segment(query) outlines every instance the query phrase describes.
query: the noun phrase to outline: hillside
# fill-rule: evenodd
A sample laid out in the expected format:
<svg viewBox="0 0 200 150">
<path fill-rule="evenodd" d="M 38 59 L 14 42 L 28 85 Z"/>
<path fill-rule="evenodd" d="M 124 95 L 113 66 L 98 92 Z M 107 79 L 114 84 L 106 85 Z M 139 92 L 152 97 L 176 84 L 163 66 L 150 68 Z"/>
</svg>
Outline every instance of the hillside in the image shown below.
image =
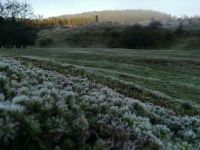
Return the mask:
<svg viewBox="0 0 200 150">
<path fill-rule="evenodd" d="M 171 18 L 170 15 L 161 12 L 149 10 L 114 10 L 112 11 L 100 11 L 88 12 L 79 14 L 71 15 L 65 15 L 61 17 L 65 17 L 67 18 L 74 17 L 87 17 L 92 18 L 93 16 L 95 20 L 95 16 L 98 15 L 99 19 L 99 22 L 110 22 L 127 23 L 133 23 L 131 24 L 138 23 L 144 23 L 148 22 L 153 18 L 157 20 L 164 21 L 165 21 Z"/>
<path fill-rule="evenodd" d="M 72 28 L 67 28 L 57 27 L 55 28 L 42 30 L 38 33 L 38 37 L 35 43 L 37 47 L 43 46 L 41 47 L 108 47 L 109 42 L 111 41 L 115 33 L 121 32 L 126 26 L 125 25 L 105 23 L 100 23 L 98 24 L 92 24 L 84 25 Z"/>
<path fill-rule="evenodd" d="M 34 46 L 37 47 L 56 47 L 75 48 L 79 48 L 83 47 L 84 48 L 88 47 L 99 48 L 112 48 L 119 44 L 117 40 L 126 28 L 130 27 L 130 25 L 124 25 L 116 23 L 97 23 L 95 24 L 91 24 L 83 25 L 71 28 L 60 27 L 56 27 L 48 29 L 43 29 L 38 32 L 38 35 Z M 200 47 L 199 40 L 200 34 L 199 29 L 195 30 L 193 29 L 189 29 L 184 26 L 185 33 L 177 36 L 175 35 L 171 41 L 165 44 L 161 43 L 161 47 L 154 47 L 151 49 L 187 49 L 185 50 L 192 49 L 199 49 Z M 169 28 L 172 32 L 176 29 L 173 28 Z"/>
<path fill-rule="evenodd" d="M 82 24 L 85 24 L 87 22 L 96 22 L 96 14 L 98 17 L 98 22 L 115 22 L 123 24 L 136 24 L 134 23 L 146 24 L 150 22 L 152 18 L 153 18 L 160 21 L 165 22 L 173 18 L 169 15 L 161 12 L 149 10 L 115 10 L 111 11 L 109 10 L 107 11 L 100 11 L 88 12 L 77 14 L 68 15 L 64 15 L 56 17 L 51 17 L 46 19 L 52 20 L 50 19 L 59 20 L 63 20 L 63 22 L 64 24 L 67 19 L 69 24 L 70 21 L 72 24 L 73 20 L 75 23 L 78 19 Z M 86 22 L 82 21 L 81 20 L 81 19 L 85 19 Z M 59 24 L 59 21 L 58 22 Z"/>
</svg>

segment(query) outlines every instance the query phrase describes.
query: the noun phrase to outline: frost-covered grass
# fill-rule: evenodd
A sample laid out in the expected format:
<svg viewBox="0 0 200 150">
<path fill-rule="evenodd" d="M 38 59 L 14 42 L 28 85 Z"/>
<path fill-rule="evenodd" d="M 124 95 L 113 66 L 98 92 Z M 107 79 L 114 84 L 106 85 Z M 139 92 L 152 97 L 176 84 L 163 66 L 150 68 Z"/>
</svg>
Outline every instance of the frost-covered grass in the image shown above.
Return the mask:
<svg viewBox="0 0 200 150">
<path fill-rule="evenodd" d="M 1 149 L 93 149 L 176 149 L 200 149 L 200 116 L 179 116 L 170 109 L 139 101 L 122 95 L 105 86 L 92 82 L 85 78 L 77 77 L 65 74 L 65 76 L 56 72 L 40 69 L 28 64 L 24 65 L 20 62 L 10 58 L 0 57 L 0 143 Z"/>
<path fill-rule="evenodd" d="M 47 48 L 45 49 L 28 49 L 24 50 L 16 49 L 1 49 L 0 54 L 4 54 L 16 56 L 38 56 L 44 58 L 52 59 L 63 63 L 79 65 L 80 66 L 90 67 L 96 69 L 95 72 L 99 72 L 103 75 L 105 74 L 118 79 L 149 89 L 153 91 L 164 93 L 164 94 L 177 99 L 182 99 L 188 101 L 192 101 L 200 104 L 200 80 L 199 76 L 200 72 L 200 50 L 138 50 L 116 49 L 85 48 Z M 103 72 L 98 69 L 104 69 Z"/>
<path fill-rule="evenodd" d="M 123 73 L 122 75 L 118 72 L 109 71 L 104 69 L 100 69 L 88 67 L 84 67 L 59 63 L 55 61 L 50 60 L 41 58 L 27 57 L 15 57 L 18 59 L 23 61 L 23 64 L 28 65 L 26 66 L 32 65 L 49 70 L 54 70 L 66 75 L 71 74 L 69 75 L 77 76 L 86 77 L 91 81 L 102 84 L 111 88 L 122 94 L 123 94 L 129 97 L 137 98 L 141 101 L 146 102 L 150 102 L 157 105 L 172 109 L 176 114 L 187 115 L 199 115 L 200 113 L 200 105 L 197 103 L 190 100 L 190 101 L 181 99 L 177 99 L 169 96 L 164 93 L 146 88 L 140 85 L 130 82 L 125 81 L 118 78 L 118 74 L 119 76 L 121 75 L 125 76 L 128 74 Z M 141 78 L 143 77 L 138 77 Z"/>
</svg>

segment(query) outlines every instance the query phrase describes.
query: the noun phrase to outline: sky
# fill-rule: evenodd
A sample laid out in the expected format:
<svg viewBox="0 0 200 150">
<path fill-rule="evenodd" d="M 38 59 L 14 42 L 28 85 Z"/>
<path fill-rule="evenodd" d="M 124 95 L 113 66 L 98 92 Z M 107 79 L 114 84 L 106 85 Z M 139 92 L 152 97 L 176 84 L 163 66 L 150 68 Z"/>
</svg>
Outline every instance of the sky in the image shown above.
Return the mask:
<svg viewBox="0 0 200 150">
<path fill-rule="evenodd" d="M 154 10 L 164 12 L 173 16 L 180 16 L 178 17 L 185 15 L 185 14 L 191 16 L 196 15 L 200 15 L 200 0 L 26 0 L 27 2 L 32 4 L 35 14 L 39 14 L 44 16 L 45 17 L 62 15 L 67 14 L 72 14 L 91 11 L 108 10 L 114 10 L 133 9 L 143 9 Z"/>
</svg>

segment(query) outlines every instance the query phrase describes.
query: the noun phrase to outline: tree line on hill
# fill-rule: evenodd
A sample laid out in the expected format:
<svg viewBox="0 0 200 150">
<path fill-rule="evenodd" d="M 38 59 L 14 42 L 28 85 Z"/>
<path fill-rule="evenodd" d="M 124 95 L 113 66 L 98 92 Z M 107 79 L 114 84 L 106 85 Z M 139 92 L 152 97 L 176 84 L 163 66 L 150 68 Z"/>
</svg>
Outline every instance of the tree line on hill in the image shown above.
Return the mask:
<svg viewBox="0 0 200 150">
<path fill-rule="evenodd" d="M 166 21 L 169 19 L 171 19 L 171 16 L 164 13 L 148 10 L 123 10 L 119 11 L 118 10 L 114 11 L 97 11 L 84 13 L 71 15 L 65 15 L 54 17 L 45 18 L 39 17 L 40 18 L 34 20 L 34 24 L 36 25 L 43 26 L 54 26 L 52 25 L 60 26 L 67 26 L 71 27 L 81 25 L 89 24 L 97 22 L 114 22 L 125 24 L 145 23 L 147 23 L 153 18 L 162 22 L 162 21 Z M 97 18 L 98 16 L 98 21 L 97 20 L 96 16 Z"/>
<path fill-rule="evenodd" d="M 88 24 L 96 22 L 95 20 L 95 16 L 93 17 L 74 17 L 72 16 L 68 18 L 63 17 L 59 16 L 58 17 L 54 17 L 46 18 L 45 19 L 41 18 L 33 20 L 34 25 L 41 26 L 39 27 L 46 26 L 53 26 L 70 27 L 82 25 Z"/>
<path fill-rule="evenodd" d="M 33 45 L 36 38 L 36 30 L 32 24 L 31 18 L 33 14 L 32 8 L 31 5 L 30 5 L 25 2 L 21 2 L 14 0 L 9 0 L 2 2 L 1 0 L 0 5 L 0 49 L 1 47 L 8 48 L 26 48 L 27 45 Z"/>
<path fill-rule="evenodd" d="M 121 35 L 118 40 L 119 40 L 120 46 L 124 48 L 137 49 L 149 49 L 162 47 L 166 46 L 166 44 L 171 42 L 173 38 L 173 33 L 171 30 L 157 27 L 153 26 L 147 26 L 133 25 L 135 26 L 127 27 L 121 34 Z"/>
<path fill-rule="evenodd" d="M 144 26 L 137 24 L 130 26 L 126 27 L 125 29 L 120 32 L 113 31 L 110 35 L 111 39 L 108 43 L 109 47 L 117 48 L 122 47 L 120 48 L 137 49 L 155 49 L 166 48 L 170 46 L 170 45 L 173 41 L 175 39 L 181 38 L 185 32 L 181 23 L 176 29 L 174 29 L 164 28 L 161 22 L 152 19 L 148 26 Z"/>
<path fill-rule="evenodd" d="M 185 33 L 183 29 L 183 25 L 181 24 L 175 29 L 169 28 L 165 28 L 160 21 L 154 20 L 152 19 L 148 26 L 143 26 L 138 24 L 130 26 L 131 25 L 101 24 L 96 24 L 82 27 L 74 29 L 60 30 L 45 30 L 44 33 L 39 34 L 38 39 L 36 42 L 37 46 L 44 47 L 50 47 L 54 46 L 59 47 L 59 46 L 64 47 L 62 46 L 71 47 L 90 47 L 113 48 L 118 48 L 141 49 L 157 49 L 168 48 L 172 45 L 173 41 L 184 37 Z M 59 38 L 55 38 L 55 31 Z"/>
</svg>

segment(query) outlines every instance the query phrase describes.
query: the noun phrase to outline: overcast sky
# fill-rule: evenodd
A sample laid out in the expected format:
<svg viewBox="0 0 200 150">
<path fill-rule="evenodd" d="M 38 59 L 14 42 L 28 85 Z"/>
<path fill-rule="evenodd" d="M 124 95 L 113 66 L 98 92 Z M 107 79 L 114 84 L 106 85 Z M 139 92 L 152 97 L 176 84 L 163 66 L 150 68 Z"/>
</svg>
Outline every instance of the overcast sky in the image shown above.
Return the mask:
<svg viewBox="0 0 200 150">
<path fill-rule="evenodd" d="M 172 15 L 181 16 L 185 14 L 190 15 L 200 15 L 200 0 L 25 0 L 30 3 L 31 3 L 34 9 L 36 14 L 39 14 L 44 16 L 44 17 L 61 15 L 66 14 L 70 14 L 99 10 L 107 10 L 138 9 L 148 9 L 160 11 L 165 12 Z"/>
</svg>

